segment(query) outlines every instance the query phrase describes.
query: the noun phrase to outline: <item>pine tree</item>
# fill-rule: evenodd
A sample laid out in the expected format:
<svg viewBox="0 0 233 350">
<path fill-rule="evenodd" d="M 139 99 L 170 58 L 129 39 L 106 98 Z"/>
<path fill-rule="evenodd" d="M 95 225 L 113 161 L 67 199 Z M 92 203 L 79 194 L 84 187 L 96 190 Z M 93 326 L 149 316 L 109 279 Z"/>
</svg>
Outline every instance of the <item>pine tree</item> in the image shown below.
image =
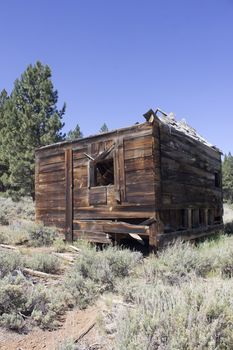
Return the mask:
<svg viewBox="0 0 233 350">
<path fill-rule="evenodd" d="M 105 122 L 100 129 L 100 131 L 98 132 L 103 133 L 110 131 L 109 130 Z"/>
<path fill-rule="evenodd" d="M 5 112 L 6 106 L 8 99 L 8 95 L 5 89 L 0 93 L 0 191 L 5 191 L 6 189 L 5 185 L 5 181 L 9 174 L 8 170 L 9 168 L 6 157 L 5 156 L 3 140 L 2 133 L 3 130 L 5 125 Z"/>
<path fill-rule="evenodd" d="M 83 134 L 80 129 L 80 126 L 77 124 L 74 130 L 70 130 L 67 135 L 67 139 L 70 140 L 78 139 L 83 137 Z"/>
<path fill-rule="evenodd" d="M 62 117 L 65 111 L 65 104 L 61 110 L 57 109 L 58 92 L 54 89 L 51 79 L 51 70 L 47 65 L 37 62 L 34 66 L 29 65 L 26 70 L 19 79 L 15 81 L 13 90 L 6 104 L 4 115 L 5 124 L 1 132 L 2 138 L 3 150 L 9 164 L 9 174 L 7 181 L 11 194 L 19 196 L 30 195 L 34 198 L 34 166 L 35 148 L 56 142 L 64 139 L 64 135 L 62 135 L 61 130 L 63 126 Z"/>
<path fill-rule="evenodd" d="M 222 165 L 223 181 L 223 189 L 224 199 L 229 200 L 227 201 L 233 202 L 233 157 L 230 152 L 228 155 L 225 155 L 224 160 Z"/>
</svg>

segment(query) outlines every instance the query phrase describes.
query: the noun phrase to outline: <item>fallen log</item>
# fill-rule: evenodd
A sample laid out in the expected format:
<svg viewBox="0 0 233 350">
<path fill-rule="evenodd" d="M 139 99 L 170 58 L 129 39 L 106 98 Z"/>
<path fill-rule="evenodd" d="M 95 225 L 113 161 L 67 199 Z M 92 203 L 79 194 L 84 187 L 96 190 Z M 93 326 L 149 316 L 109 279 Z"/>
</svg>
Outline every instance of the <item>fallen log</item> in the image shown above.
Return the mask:
<svg viewBox="0 0 233 350">
<path fill-rule="evenodd" d="M 81 251 L 81 249 L 76 247 L 72 245 L 69 245 L 69 249 L 70 248 L 78 253 L 82 252 Z"/>
<path fill-rule="evenodd" d="M 1 248 L 13 250 L 19 252 L 19 249 L 14 246 L 4 244 L 0 244 L 0 246 Z"/>
<path fill-rule="evenodd" d="M 76 260 L 75 259 L 74 257 L 64 253 L 58 253 L 54 252 L 51 254 L 55 255 L 55 256 L 67 261 L 70 263 L 72 263 Z"/>
<path fill-rule="evenodd" d="M 50 278 L 57 279 L 61 277 L 60 275 L 51 274 L 35 270 L 29 269 L 31 268 L 23 268 L 22 271 L 27 274 L 35 277 L 44 278 Z"/>
</svg>

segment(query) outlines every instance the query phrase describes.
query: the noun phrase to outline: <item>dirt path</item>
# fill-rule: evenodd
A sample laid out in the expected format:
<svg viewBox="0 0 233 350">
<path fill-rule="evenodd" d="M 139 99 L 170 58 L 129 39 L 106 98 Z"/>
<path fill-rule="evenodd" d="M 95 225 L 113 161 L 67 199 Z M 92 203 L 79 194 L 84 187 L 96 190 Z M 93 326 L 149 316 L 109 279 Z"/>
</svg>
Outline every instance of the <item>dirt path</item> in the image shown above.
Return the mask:
<svg viewBox="0 0 233 350">
<path fill-rule="evenodd" d="M 95 343 L 99 341 L 99 337 L 96 325 L 95 324 L 100 312 L 101 307 L 99 305 L 95 305 L 84 310 L 74 310 L 67 312 L 66 319 L 62 327 L 57 330 L 53 331 L 44 331 L 40 329 L 36 329 L 26 335 L 18 334 L 14 332 L 10 332 L 5 330 L 0 329 L 0 350 L 39 350 L 43 349 L 52 350 L 57 350 L 58 346 L 68 340 L 74 340 L 78 338 L 89 328 L 91 328 L 90 332 L 88 332 L 88 342 Z"/>
</svg>

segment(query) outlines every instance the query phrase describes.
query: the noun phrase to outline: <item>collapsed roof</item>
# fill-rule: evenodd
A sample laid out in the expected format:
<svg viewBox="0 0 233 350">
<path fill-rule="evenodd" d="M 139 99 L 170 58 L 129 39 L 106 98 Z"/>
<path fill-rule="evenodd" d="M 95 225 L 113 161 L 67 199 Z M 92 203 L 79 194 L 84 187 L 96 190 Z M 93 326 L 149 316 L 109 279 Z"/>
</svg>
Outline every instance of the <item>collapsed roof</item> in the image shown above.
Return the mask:
<svg viewBox="0 0 233 350">
<path fill-rule="evenodd" d="M 179 120 L 179 121 L 175 119 L 175 115 L 176 114 L 172 113 L 167 114 L 167 113 L 158 108 L 157 108 L 155 112 L 152 109 L 147 112 L 144 116 L 149 121 L 148 117 L 152 115 L 156 116 L 162 123 L 177 130 L 177 131 L 181 132 L 195 140 L 200 142 L 213 149 L 216 151 L 221 152 L 216 146 L 211 144 L 194 129 L 194 128 L 187 124 L 186 120 L 184 119 Z"/>
</svg>

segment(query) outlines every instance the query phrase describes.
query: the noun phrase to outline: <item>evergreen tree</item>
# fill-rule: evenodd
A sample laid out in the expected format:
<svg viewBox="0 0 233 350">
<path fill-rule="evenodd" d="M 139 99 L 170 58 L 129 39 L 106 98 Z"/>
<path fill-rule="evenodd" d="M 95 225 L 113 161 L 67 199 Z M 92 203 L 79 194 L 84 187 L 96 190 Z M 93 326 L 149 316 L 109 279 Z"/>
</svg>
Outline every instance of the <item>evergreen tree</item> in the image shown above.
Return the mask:
<svg viewBox="0 0 233 350">
<path fill-rule="evenodd" d="M 110 131 L 109 130 L 105 122 L 100 129 L 100 131 L 98 132 L 103 133 Z"/>
<path fill-rule="evenodd" d="M 67 135 L 67 139 L 70 140 L 79 139 L 77 138 L 82 138 L 83 136 L 83 134 L 80 129 L 80 126 L 77 124 L 74 130 L 70 130 Z"/>
<path fill-rule="evenodd" d="M 5 185 L 5 180 L 9 174 L 8 171 L 8 169 L 9 167 L 5 156 L 4 147 L 3 141 L 1 133 L 5 125 L 5 114 L 6 104 L 8 99 L 8 95 L 5 89 L 0 94 L 0 191 L 4 191 L 6 189 L 4 183 Z"/>
<path fill-rule="evenodd" d="M 6 108 L 4 114 L 5 125 L 1 131 L 2 142 L 4 146 L 2 150 L 5 154 L 9 167 L 9 174 L 7 182 L 11 190 L 11 194 L 19 196 L 30 195 L 34 198 L 34 167 L 35 148 L 56 142 L 64 139 L 64 135 L 62 135 L 61 130 L 63 126 L 62 117 L 65 111 L 65 104 L 61 110 L 57 109 L 58 92 L 54 89 L 51 79 L 51 70 L 47 65 L 43 65 L 38 61 L 34 66 L 29 65 L 26 70 L 19 79 L 15 81 L 13 90 L 6 104 Z"/>
<path fill-rule="evenodd" d="M 224 160 L 222 165 L 223 183 L 223 189 L 224 199 L 229 200 L 227 201 L 233 202 L 233 157 L 230 152 L 228 155 L 225 155 Z"/>
</svg>

